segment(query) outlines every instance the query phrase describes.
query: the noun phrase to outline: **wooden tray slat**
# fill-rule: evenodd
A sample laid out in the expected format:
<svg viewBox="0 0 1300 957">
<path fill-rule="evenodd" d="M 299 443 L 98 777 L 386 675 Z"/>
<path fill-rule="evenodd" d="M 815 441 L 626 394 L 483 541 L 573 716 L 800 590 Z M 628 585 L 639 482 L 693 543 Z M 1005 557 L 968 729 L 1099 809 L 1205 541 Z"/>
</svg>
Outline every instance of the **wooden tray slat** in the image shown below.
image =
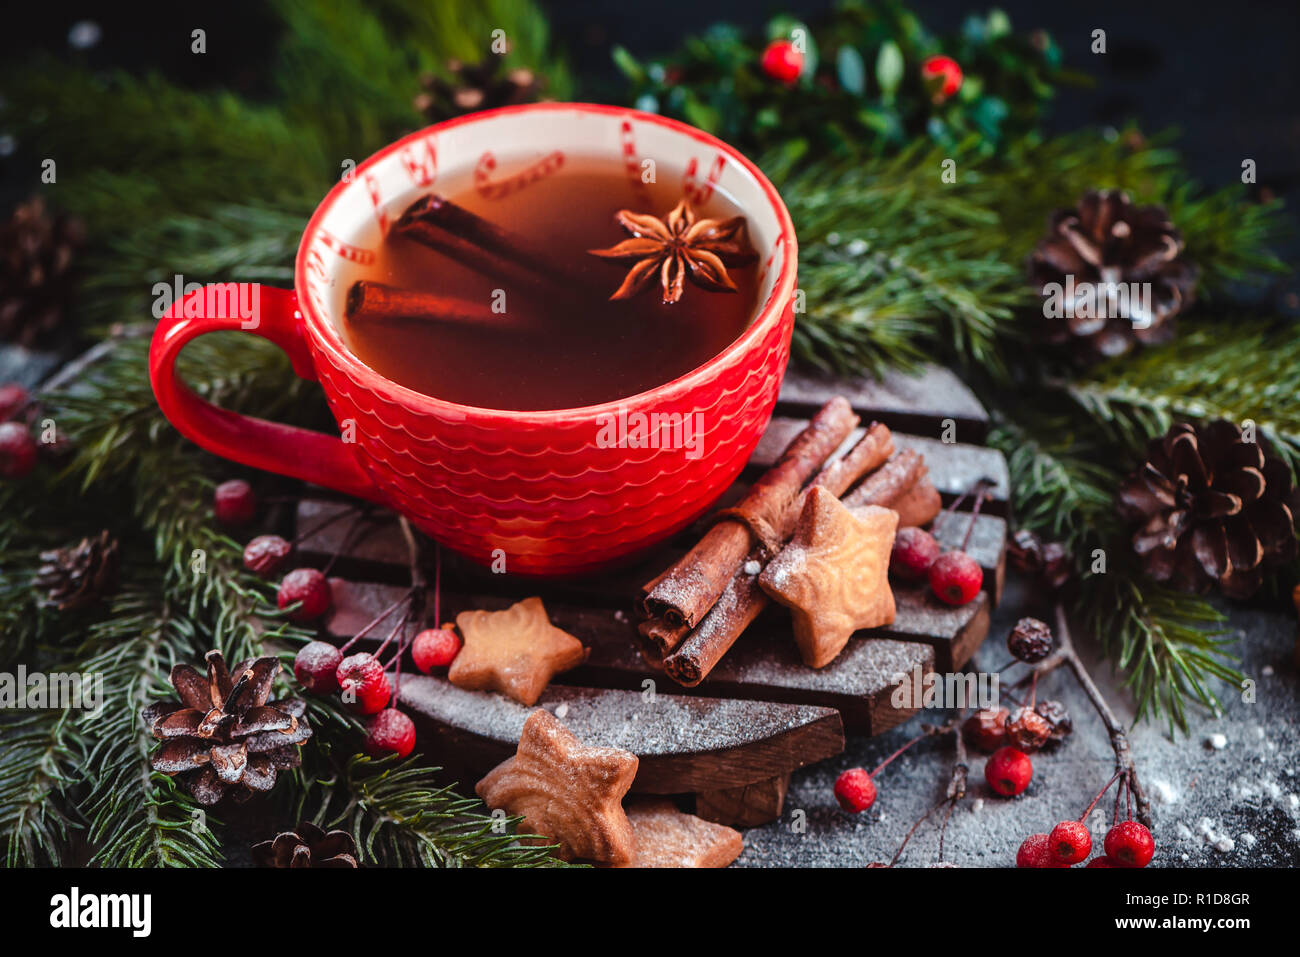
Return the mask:
<svg viewBox="0 0 1300 957">
<path fill-rule="evenodd" d="M 868 376 L 832 376 L 825 373 L 791 367 L 787 372 L 778 400 L 778 414 L 810 415 L 834 395 L 844 395 L 862 418 L 884 421 L 893 428 L 939 438 L 946 420 L 951 419 L 956 425 L 956 439 L 967 442 L 978 442 L 984 438 L 989 428 L 989 416 L 974 394 L 950 369 L 929 364 L 913 376 L 898 371 L 886 373 L 879 381 Z"/>
<path fill-rule="evenodd" d="M 551 685 L 536 705 L 554 712 L 586 744 L 627 749 L 641 760 L 632 791 L 665 794 L 737 788 L 763 781 L 840 753 L 845 745 L 840 717 L 834 709 L 807 705 L 788 705 Z M 475 771 L 484 772 L 514 753 L 525 719 L 534 709 L 495 693 L 465 691 L 436 676 L 403 675 L 399 688 L 399 701 L 426 734 L 455 749 L 461 762 Z"/>
</svg>

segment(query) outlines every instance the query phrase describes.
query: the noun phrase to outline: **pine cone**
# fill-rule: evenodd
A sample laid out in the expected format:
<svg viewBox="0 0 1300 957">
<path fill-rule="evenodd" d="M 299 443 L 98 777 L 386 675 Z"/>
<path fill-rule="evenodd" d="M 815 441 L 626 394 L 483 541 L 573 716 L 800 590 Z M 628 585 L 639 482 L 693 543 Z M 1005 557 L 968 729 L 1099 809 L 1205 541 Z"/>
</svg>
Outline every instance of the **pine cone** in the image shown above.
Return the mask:
<svg viewBox="0 0 1300 957">
<path fill-rule="evenodd" d="M 1132 538 L 1133 546 L 1150 577 L 1185 591 L 1204 593 L 1217 581 L 1225 595 L 1235 598 L 1249 598 L 1261 585 L 1264 572 L 1296 557 L 1298 548 L 1294 525 L 1297 498 L 1288 467 L 1260 441 L 1248 441 L 1239 427 L 1223 420 L 1201 427 L 1176 423 L 1164 437 L 1150 442 L 1147 462 L 1123 481 L 1119 493 L 1120 512 L 1127 521 L 1138 524 Z"/>
<path fill-rule="evenodd" d="M 272 840 L 259 843 L 251 848 L 255 866 L 281 868 L 358 868 L 354 837 L 348 831 L 334 830 L 326 832 L 312 822 L 302 822 L 293 830 L 280 833 Z"/>
<path fill-rule="evenodd" d="M 525 68 L 515 68 L 499 77 L 502 61 L 501 56 L 489 55 L 478 64 L 468 65 L 458 60 L 447 60 L 446 69 L 449 80 L 428 73 L 420 80 L 423 90 L 414 100 L 415 107 L 431 122 L 439 122 L 467 113 L 536 101 L 541 84 L 533 72 Z"/>
<path fill-rule="evenodd" d="M 19 205 L 8 222 L 0 227 L 0 339 L 30 346 L 46 338 L 60 326 L 65 315 L 70 285 L 68 276 L 75 253 L 84 240 L 84 230 L 78 221 L 62 215 L 50 217 L 41 197 L 37 196 Z"/>
<path fill-rule="evenodd" d="M 1136 345 L 1166 342 L 1174 336 L 1173 317 L 1192 301 L 1198 271 L 1181 257 L 1184 242 L 1162 208 L 1155 206 L 1136 207 L 1121 190 L 1088 191 L 1075 209 L 1060 210 L 1051 217 L 1049 231 L 1030 258 L 1030 281 L 1046 296 L 1059 296 L 1064 315 L 1050 317 L 1049 340 L 1056 343 L 1079 342 L 1089 359 L 1123 355 Z"/>
<path fill-rule="evenodd" d="M 61 611 L 82 607 L 114 592 L 118 582 L 119 554 L 118 542 L 105 529 L 97 537 L 84 539 L 76 546 L 42 552 L 40 558 L 44 564 L 38 569 L 35 579 L 35 586 L 48 590 L 43 604 L 55 606 Z"/>
<path fill-rule="evenodd" d="M 220 652 L 214 650 L 207 653 L 208 677 L 186 663 L 174 666 L 169 679 L 181 701 L 165 700 L 149 706 L 142 713 L 143 721 L 163 744 L 151 757 L 154 770 L 177 778 L 201 805 L 212 806 L 228 793 L 238 801 L 247 800 L 254 792 L 269 791 L 275 783 L 277 771 L 297 767 L 301 759 L 299 746 L 313 734 L 304 716 L 306 703 L 296 697 L 268 702 L 273 682 L 281 667 L 276 657 L 262 657 L 239 663 L 231 675 Z"/>
</svg>

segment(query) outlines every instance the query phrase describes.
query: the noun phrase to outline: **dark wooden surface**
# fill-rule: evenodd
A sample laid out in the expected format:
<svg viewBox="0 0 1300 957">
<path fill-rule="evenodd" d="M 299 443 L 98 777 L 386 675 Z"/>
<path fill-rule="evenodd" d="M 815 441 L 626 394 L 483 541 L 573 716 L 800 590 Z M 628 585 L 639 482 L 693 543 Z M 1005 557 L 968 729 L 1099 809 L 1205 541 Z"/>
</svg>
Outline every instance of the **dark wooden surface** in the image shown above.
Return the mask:
<svg viewBox="0 0 1300 957">
<path fill-rule="evenodd" d="M 641 558 L 601 575 L 544 582 L 490 572 L 444 551 L 441 607 L 407 630 L 453 620 L 461 610 L 503 608 L 529 595 L 541 595 L 553 624 L 577 636 L 591 651 L 583 666 L 557 677 L 538 705 L 563 712 L 562 720 L 589 743 L 627 748 L 642 760 L 635 789 L 653 793 L 693 793 L 709 818 L 746 827 L 778 816 L 790 772 L 842 751 L 844 733 L 880 735 L 914 715 L 912 687 L 928 673 L 960 669 L 983 641 L 1004 577 L 1008 480 L 1003 456 L 978 444 L 988 421 L 968 390 L 946 370 L 931 369 L 915 382 L 896 375 L 879 384 L 796 375 L 787 380 L 774 418 L 745 473 L 717 506 L 732 504 L 830 396 L 844 393 L 865 422 L 881 420 L 895 431 L 896 446 L 923 452 L 934 485 L 952 503 L 982 478 L 989 482 L 989 497 L 972 526 L 971 499 L 939 517 L 932 529 L 944 547 L 965 546 L 985 570 L 985 590 L 969 605 L 953 608 L 936 600 L 925 585 L 894 586 L 898 612 L 894 624 L 854 636 L 841 656 L 825 669 L 809 669 L 799 660 L 785 610 L 774 606 L 763 613 L 699 688 L 681 689 L 642 655 L 633 612 L 640 587 L 682 553 L 708 524 L 706 519 Z M 299 560 L 332 570 L 336 601 L 325 630 L 341 643 L 403 596 L 409 586 L 411 558 L 395 514 L 328 496 L 306 497 L 298 505 Z M 497 694 L 459 690 L 440 677 L 404 676 L 399 702 L 416 717 L 423 746 L 467 775 L 478 775 L 512 753 L 527 709 Z M 378 626 L 365 640 L 377 643 L 392 626 Z"/>
</svg>

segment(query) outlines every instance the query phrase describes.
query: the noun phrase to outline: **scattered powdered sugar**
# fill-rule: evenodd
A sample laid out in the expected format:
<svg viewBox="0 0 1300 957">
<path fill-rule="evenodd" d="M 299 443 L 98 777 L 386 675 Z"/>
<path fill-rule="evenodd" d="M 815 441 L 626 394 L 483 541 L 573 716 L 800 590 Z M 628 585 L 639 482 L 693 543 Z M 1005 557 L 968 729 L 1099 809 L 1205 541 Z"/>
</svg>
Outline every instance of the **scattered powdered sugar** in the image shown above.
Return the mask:
<svg viewBox="0 0 1300 957">
<path fill-rule="evenodd" d="M 1175 790 L 1167 781 L 1157 779 L 1151 781 L 1148 789 L 1153 799 L 1164 805 L 1171 805 L 1177 802 L 1179 798 L 1178 794 Z"/>
<path fill-rule="evenodd" d="M 1198 822 L 1197 829 L 1207 844 L 1217 851 L 1224 853 L 1231 852 L 1235 847 L 1235 842 L 1225 834 L 1219 833 L 1217 829 L 1217 824 L 1208 817 L 1203 817 Z"/>
<path fill-rule="evenodd" d="M 752 576 L 756 576 L 761 572 L 763 567 L 759 561 L 751 559 L 744 564 L 743 569 L 745 574 Z"/>
</svg>

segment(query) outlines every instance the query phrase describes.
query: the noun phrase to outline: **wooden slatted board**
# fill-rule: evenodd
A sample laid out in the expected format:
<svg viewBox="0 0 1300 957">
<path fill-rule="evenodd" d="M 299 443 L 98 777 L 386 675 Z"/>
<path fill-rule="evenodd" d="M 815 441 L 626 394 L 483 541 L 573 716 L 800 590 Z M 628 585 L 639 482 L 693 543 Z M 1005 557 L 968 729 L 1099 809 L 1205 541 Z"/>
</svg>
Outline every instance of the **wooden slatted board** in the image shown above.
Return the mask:
<svg viewBox="0 0 1300 957">
<path fill-rule="evenodd" d="M 634 751 L 641 761 L 634 792 L 696 795 L 697 814 L 745 827 L 779 816 L 790 771 L 840 753 L 845 732 L 873 735 L 895 727 L 917 711 L 893 704 L 894 694 L 928 673 L 959 670 L 983 641 L 1004 578 L 1009 482 L 1003 455 L 980 444 L 987 432 L 988 417 L 971 392 L 949 371 L 933 366 L 917 377 L 894 375 L 883 380 L 839 379 L 793 372 L 787 378 L 774 417 L 741 478 L 720 500 L 719 508 L 736 500 L 831 395 L 844 394 L 865 423 L 879 419 L 894 429 L 896 446 L 923 452 L 933 482 L 948 503 L 984 478 L 991 491 L 966 548 L 985 570 L 985 589 L 973 602 L 957 609 L 942 604 L 923 587 L 895 587 L 898 614 L 893 625 L 856 635 L 839 658 L 825 669 L 809 669 L 798 659 L 785 609 L 769 606 L 699 688 L 681 689 L 641 655 L 632 609 L 640 587 L 696 541 L 708 518 L 626 568 L 595 576 L 543 583 L 486 570 L 443 551 L 442 619 L 449 622 L 462 610 L 502 608 L 529 595 L 542 595 L 553 623 L 581 639 L 591 650 L 586 664 L 557 678 L 538 704 L 554 711 L 586 742 Z M 322 523 L 351 504 L 323 493 L 298 503 L 298 528 L 313 530 L 299 545 L 301 562 L 331 569 L 336 605 L 324 625 L 330 637 L 344 641 L 402 596 L 409 582 L 408 550 L 395 515 L 374 509 L 364 518 Z M 443 763 L 473 779 L 512 753 L 528 709 L 494 693 L 458 690 L 441 677 L 407 674 L 399 685 L 399 704 L 415 717 L 422 744 Z M 970 524 L 969 498 L 958 512 L 941 514 L 933 530 L 945 548 L 959 546 Z M 434 624 L 430 609 L 427 620 L 409 625 L 412 630 Z"/>
</svg>

